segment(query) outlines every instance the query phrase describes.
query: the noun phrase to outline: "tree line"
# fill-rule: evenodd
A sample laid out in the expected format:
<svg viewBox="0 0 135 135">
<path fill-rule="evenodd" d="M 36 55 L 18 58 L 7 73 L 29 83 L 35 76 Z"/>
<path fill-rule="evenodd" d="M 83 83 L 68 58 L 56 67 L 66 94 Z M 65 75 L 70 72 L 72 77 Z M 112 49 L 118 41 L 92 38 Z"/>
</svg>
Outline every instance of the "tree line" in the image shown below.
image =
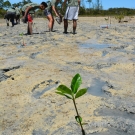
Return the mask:
<svg viewBox="0 0 135 135">
<path fill-rule="evenodd" d="M 101 0 L 97 0 L 94 2 L 91 0 L 86 0 L 88 1 L 82 0 L 81 0 L 81 4 L 80 8 L 79 15 L 84 16 L 107 16 L 116 15 L 114 16 L 118 15 L 131 16 L 135 15 L 135 9 L 125 8 L 109 8 L 108 10 L 104 10 L 103 7 Z M 20 8 L 21 9 L 25 4 L 33 2 L 30 0 L 23 0 L 20 2 L 11 4 L 9 0 L 3 1 L 5 0 L 0 0 L 0 17 L 3 17 L 6 12 L 6 9 L 13 7 L 17 7 L 16 6 Z M 61 1 L 59 5 L 58 8 L 62 13 L 61 8 L 62 0 Z M 42 15 L 41 11 L 37 11 L 36 13 L 40 15 Z M 89 4 L 88 5 L 88 8 L 85 7 L 85 3 Z"/>
</svg>

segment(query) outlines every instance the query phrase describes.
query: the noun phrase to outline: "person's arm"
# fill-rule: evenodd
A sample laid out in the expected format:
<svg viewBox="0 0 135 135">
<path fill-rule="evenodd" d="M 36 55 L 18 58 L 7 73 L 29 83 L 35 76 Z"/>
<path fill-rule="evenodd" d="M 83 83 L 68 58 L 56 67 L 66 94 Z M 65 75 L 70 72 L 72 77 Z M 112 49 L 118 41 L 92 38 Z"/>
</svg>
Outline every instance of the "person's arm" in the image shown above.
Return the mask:
<svg viewBox="0 0 135 135">
<path fill-rule="evenodd" d="M 25 11 L 25 13 L 23 17 L 24 19 L 28 13 L 30 9 L 32 9 L 31 5 L 30 7 L 28 7 Z"/>
<path fill-rule="evenodd" d="M 66 4 L 67 0 L 64 0 L 63 4 L 62 2 L 62 10 L 63 10 Z"/>
<path fill-rule="evenodd" d="M 53 10 L 56 16 L 60 16 L 56 8 L 54 7 L 56 6 L 52 6 L 52 10 Z"/>
<path fill-rule="evenodd" d="M 78 4 L 80 8 L 80 0 L 78 0 Z"/>
</svg>

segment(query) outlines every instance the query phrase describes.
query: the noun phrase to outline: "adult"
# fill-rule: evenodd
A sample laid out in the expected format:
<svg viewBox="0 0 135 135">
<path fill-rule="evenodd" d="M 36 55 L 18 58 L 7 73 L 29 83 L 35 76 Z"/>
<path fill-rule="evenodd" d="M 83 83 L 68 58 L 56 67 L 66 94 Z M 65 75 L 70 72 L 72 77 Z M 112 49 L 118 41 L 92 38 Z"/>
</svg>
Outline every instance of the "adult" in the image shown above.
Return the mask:
<svg viewBox="0 0 135 135">
<path fill-rule="evenodd" d="M 15 7 L 16 13 L 16 24 L 20 24 L 20 9 L 17 7 Z"/>
<path fill-rule="evenodd" d="M 78 17 L 79 10 L 80 4 L 80 0 L 65 0 L 64 1 L 62 5 L 62 8 L 64 8 L 67 2 L 68 1 L 68 6 L 66 10 L 66 12 L 64 18 L 64 32 L 63 33 L 67 34 L 68 24 L 68 20 L 73 20 L 73 34 L 76 34 L 76 30 Z"/>
<path fill-rule="evenodd" d="M 9 8 L 7 11 L 6 15 L 5 15 L 4 19 L 6 19 L 7 26 L 9 26 L 9 19 L 12 24 L 12 27 L 15 25 L 14 20 L 16 17 L 16 12 L 15 8 Z"/>
<path fill-rule="evenodd" d="M 30 13 L 30 12 L 34 12 L 37 8 L 38 9 L 44 10 L 47 6 L 48 5 L 44 2 L 43 1 L 40 5 L 35 3 L 29 3 L 23 6 L 22 9 L 22 16 L 23 14 L 22 20 L 25 24 L 26 23 L 28 22 L 27 33 L 28 35 L 32 35 L 33 34 L 32 30 L 33 18 L 31 14 Z"/>
<path fill-rule="evenodd" d="M 58 3 L 59 5 L 60 0 L 52 0 L 47 2 L 48 7 L 44 10 L 44 13 L 47 18 L 49 22 L 48 27 L 49 27 L 49 31 L 53 31 L 54 22 L 54 18 L 52 14 L 52 12 L 53 10 L 56 16 L 56 21 L 60 24 L 62 21 L 62 15 L 58 12 L 57 7 Z"/>
</svg>

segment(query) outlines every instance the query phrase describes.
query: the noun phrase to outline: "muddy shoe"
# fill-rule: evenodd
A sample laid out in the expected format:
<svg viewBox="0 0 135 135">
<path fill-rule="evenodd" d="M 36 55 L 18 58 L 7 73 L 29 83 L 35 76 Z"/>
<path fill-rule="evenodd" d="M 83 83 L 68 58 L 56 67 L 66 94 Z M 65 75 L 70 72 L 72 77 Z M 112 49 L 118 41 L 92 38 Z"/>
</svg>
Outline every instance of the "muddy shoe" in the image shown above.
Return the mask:
<svg viewBox="0 0 135 135">
<path fill-rule="evenodd" d="M 72 34 L 74 35 L 78 33 L 74 32 Z"/>
</svg>

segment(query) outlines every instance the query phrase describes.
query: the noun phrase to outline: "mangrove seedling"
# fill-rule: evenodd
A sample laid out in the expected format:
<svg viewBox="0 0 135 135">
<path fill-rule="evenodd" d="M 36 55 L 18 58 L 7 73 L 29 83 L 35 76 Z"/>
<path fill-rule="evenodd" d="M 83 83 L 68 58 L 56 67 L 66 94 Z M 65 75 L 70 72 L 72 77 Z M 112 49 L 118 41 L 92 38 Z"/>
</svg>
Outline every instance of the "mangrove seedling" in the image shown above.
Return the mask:
<svg viewBox="0 0 135 135">
<path fill-rule="evenodd" d="M 18 34 L 21 36 L 22 36 L 23 43 L 22 44 L 24 47 L 26 45 L 24 41 L 23 34 L 23 33 Z"/>
<path fill-rule="evenodd" d="M 72 100 L 74 105 L 77 116 L 75 116 L 75 118 L 77 122 L 77 124 L 78 122 L 80 126 L 82 131 L 82 135 L 85 135 L 85 132 L 83 128 L 82 117 L 79 115 L 75 100 L 76 99 L 80 97 L 86 93 L 87 92 L 87 88 L 85 88 L 78 90 L 82 82 L 81 76 L 78 74 L 76 74 L 73 78 L 71 82 L 71 86 L 69 89 L 67 86 L 63 85 L 58 86 L 56 93 L 63 96 L 67 97 L 67 98 Z"/>
<path fill-rule="evenodd" d="M 115 16 L 115 19 L 119 21 L 117 22 L 120 23 L 122 22 L 122 19 L 124 19 L 124 15 L 119 15 Z"/>
<path fill-rule="evenodd" d="M 108 18 L 104 18 L 107 23 L 108 23 L 109 19 L 109 16 Z"/>
</svg>

